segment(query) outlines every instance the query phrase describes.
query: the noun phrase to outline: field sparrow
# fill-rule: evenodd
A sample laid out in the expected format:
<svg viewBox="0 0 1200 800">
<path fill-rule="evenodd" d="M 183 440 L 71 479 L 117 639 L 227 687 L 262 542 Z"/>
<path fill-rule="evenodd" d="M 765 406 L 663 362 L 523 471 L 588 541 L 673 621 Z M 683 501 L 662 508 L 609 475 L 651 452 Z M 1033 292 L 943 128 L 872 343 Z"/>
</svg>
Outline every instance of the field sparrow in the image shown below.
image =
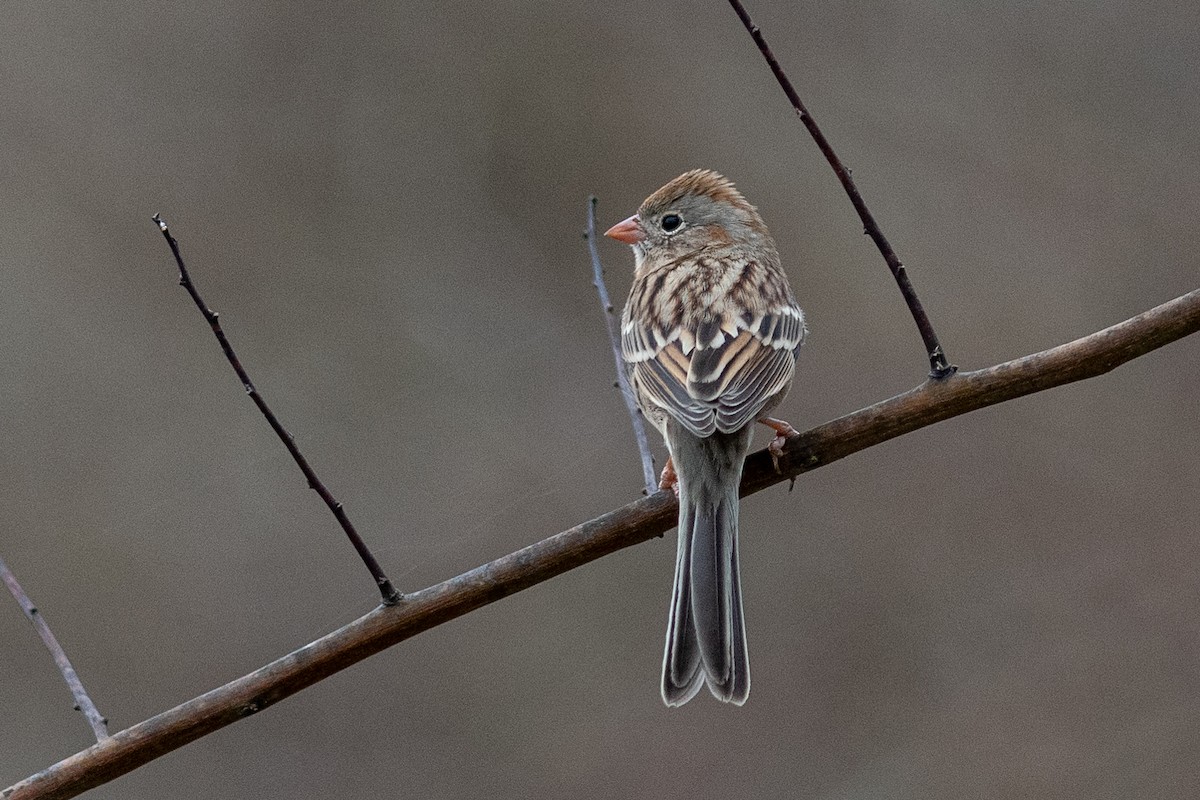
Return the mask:
<svg viewBox="0 0 1200 800">
<path fill-rule="evenodd" d="M 705 683 L 716 699 L 741 705 L 747 700 L 750 682 L 738 564 L 738 490 L 756 419 L 769 425 L 778 433 L 771 450 L 777 455 L 792 427 L 764 416 L 786 396 L 805 331 L 804 318 L 782 270 L 776 246 L 759 214 L 727 179 L 712 171 L 694 170 L 677 177 L 646 199 L 636 214 L 610 228 L 605 235 L 633 246 L 636 274 L 622 318 L 622 351 L 642 413 L 663 435 L 670 453 L 663 489 L 672 483 L 673 465 L 679 502 L 678 548 L 663 667 L 662 696 L 668 706 L 684 705 Z"/>
</svg>

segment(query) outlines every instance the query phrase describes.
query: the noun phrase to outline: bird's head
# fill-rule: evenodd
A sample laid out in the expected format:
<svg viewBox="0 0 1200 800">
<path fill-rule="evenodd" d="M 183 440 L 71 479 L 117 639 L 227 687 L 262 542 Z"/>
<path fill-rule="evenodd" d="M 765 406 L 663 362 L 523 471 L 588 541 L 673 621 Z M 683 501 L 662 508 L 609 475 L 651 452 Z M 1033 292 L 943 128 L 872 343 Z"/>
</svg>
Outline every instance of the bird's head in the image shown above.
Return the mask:
<svg viewBox="0 0 1200 800">
<path fill-rule="evenodd" d="M 755 207 L 748 203 L 732 183 L 721 175 L 711 170 L 692 170 L 674 179 L 648 197 L 642 204 L 637 213 L 609 229 L 604 235 L 633 246 L 639 263 L 648 256 L 681 257 L 713 246 L 752 244 L 769 235 Z"/>
</svg>

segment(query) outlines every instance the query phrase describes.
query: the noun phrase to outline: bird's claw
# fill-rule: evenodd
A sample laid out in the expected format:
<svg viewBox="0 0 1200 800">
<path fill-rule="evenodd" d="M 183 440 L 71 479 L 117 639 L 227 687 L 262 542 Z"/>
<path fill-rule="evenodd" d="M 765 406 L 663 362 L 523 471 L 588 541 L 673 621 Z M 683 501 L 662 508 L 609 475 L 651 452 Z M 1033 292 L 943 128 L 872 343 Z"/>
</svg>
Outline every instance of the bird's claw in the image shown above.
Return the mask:
<svg viewBox="0 0 1200 800">
<path fill-rule="evenodd" d="M 767 450 L 771 456 L 776 474 L 782 474 L 779 459 L 784 453 L 785 448 L 789 439 L 799 436 L 799 432 L 795 428 L 785 421 L 768 417 L 764 417 L 758 421 L 775 431 L 776 435 L 768 445 Z"/>
</svg>

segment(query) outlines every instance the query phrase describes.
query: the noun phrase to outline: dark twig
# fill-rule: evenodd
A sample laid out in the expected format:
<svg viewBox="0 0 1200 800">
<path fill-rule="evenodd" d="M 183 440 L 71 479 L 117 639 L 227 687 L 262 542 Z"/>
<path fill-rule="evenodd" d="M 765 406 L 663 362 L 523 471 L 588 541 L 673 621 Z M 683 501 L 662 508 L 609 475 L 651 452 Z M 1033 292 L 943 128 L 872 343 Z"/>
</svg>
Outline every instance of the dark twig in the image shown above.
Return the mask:
<svg viewBox="0 0 1200 800">
<path fill-rule="evenodd" d="M 27 595 L 14 575 L 4 561 L 0 558 L 0 577 L 6 585 L 26 616 L 34 626 L 46 647 L 50 652 L 64 680 L 67 684 L 75 700 L 75 709 L 83 713 L 90 725 L 98 742 L 102 741 L 108 737 L 107 720 L 98 710 L 87 693 L 72 664 L 38 609 Z"/>
<path fill-rule="evenodd" d="M 598 200 L 594 195 L 588 199 L 587 225 L 585 236 L 588 242 L 593 271 L 593 283 L 599 295 L 616 369 L 617 378 L 616 385 L 620 390 L 629 414 L 640 454 L 647 494 L 652 494 L 658 490 L 658 481 L 655 471 L 655 464 L 648 440 L 643 416 L 639 409 L 624 365 L 618 329 L 618 319 L 603 277 L 603 269 L 596 242 L 595 210 Z"/>
<path fill-rule="evenodd" d="M 282 442 L 305 477 L 310 488 L 316 491 L 335 517 L 374 579 L 380 591 L 384 605 L 394 605 L 402 599 L 401 594 L 396 590 L 367 546 L 350 521 L 341 503 L 336 500 L 314 471 L 295 443 L 293 436 L 284 428 L 255 387 L 219 324 L 218 315 L 205 304 L 191 280 L 175 238 L 170 234 L 166 221 L 157 213 L 152 218 L 158 225 L 170 248 L 179 270 L 179 284 L 184 287 L 210 326 L 228 360 L 248 394 Z"/>
<path fill-rule="evenodd" d="M 658 536 L 676 525 L 678 509 L 673 493 L 663 490 L 410 596 L 399 606 L 378 608 L 349 624 L 249 674 L 133 726 L 30 777 L 0 793 L 2 800 L 46 800 L 72 797 L 126 773 L 170 751 L 261 710 L 392 645 L 613 552 Z M 1114 326 L 1066 344 L 999 365 L 938 381 L 930 380 L 908 392 L 817 427 L 788 440 L 777 471 L 767 450 L 756 452 L 747 461 L 741 491 L 745 496 L 922 427 L 1002 402 L 1105 373 L 1130 360 L 1200 330 L 1200 288 Z"/>
<path fill-rule="evenodd" d="M 794 109 L 834 171 L 864 225 L 864 231 L 874 242 L 884 258 L 895 279 L 918 328 L 929 357 L 932 378 L 941 379 L 953 374 L 956 369 L 948 360 L 903 265 L 869 210 L 851 176 L 851 172 L 841 161 L 805 106 L 768 45 L 759 27 L 754 24 L 740 0 L 729 0 L 731 6 L 753 39 Z"/>
</svg>

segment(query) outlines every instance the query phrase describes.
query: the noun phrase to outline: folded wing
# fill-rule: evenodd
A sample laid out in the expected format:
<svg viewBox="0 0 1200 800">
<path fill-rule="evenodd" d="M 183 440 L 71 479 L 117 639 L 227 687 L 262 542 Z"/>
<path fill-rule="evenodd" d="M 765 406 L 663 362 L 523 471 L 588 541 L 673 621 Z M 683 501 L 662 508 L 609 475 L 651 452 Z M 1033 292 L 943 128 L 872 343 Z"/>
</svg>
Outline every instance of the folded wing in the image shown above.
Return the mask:
<svg viewBox="0 0 1200 800">
<path fill-rule="evenodd" d="M 765 313 L 723 319 L 714 315 L 701 321 L 693 330 L 678 330 L 666 333 L 626 322 L 622 343 L 628 368 L 643 397 L 657 405 L 698 436 L 710 436 L 714 431 L 733 432 L 756 420 L 765 405 L 788 386 L 794 372 L 797 351 L 805 333 L 803 314 L 796 305 L 784 305 Z"/>
</svg>

